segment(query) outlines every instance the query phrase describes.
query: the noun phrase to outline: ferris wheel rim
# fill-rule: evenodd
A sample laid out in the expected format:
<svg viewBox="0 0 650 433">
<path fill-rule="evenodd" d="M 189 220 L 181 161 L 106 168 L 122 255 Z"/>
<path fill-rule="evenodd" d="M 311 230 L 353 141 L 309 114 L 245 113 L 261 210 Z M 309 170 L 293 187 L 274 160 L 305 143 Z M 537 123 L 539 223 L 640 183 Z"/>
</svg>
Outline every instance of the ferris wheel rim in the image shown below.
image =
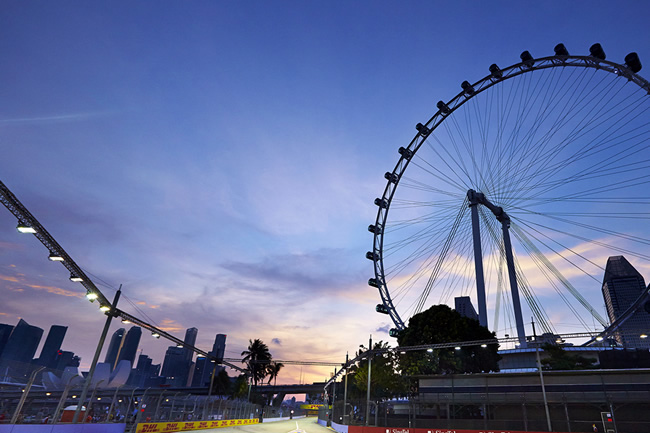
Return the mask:
<svg viewBox="0 0 650 433">
<path fill-rule="evenodd" d="M 628 80 L 650 95 L 650 83 L 627 66 L 593 56 L 554 55 L 540 58 L 530 58 L 501 69 L 492 64 L 491 68 L 496 67 L 497 73 L 493 72 L 472 84 L 465 81 L 462 85 L 463 89 L 446 103 L 442 100 L 438 102 L 438 109 L 427 122 L 416 126 L 418 132 L 407 146 L 398 148 L 400 156 L 393 170 L 385 174 L 387 182 L 381 198 L 374 199 L 378 209 L 374 225 L 369 225 L 368 229 L 373 235 L 373 249 L 365 255 L 373 262 L 375 276 L 368 281 L 369 285 L 378 289 L 382 303 L 377 306 L 377 312 L 382 304 L 396 327 L 391 330 L 391 337 L 394 331 L 401 331 L 406 327 L 405 323 L 394 304 L 387 286 L 384 269 L 383 257 L 385 226 L 392 201 L 398 185 L 413 157 L 428 138 L 446 119 L 464 104 L 495 85 L 530 72 L 546 69 L 571 67 L 601 70 Z"/>
</svg>

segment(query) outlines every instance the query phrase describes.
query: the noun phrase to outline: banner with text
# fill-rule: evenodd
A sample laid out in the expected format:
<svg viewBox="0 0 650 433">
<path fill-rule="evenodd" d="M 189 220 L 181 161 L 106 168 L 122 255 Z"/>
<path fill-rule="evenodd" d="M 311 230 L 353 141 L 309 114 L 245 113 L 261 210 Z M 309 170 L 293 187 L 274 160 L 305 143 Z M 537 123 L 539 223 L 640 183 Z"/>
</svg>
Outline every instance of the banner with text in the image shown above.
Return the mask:
<svg viewBox="0 0 650 433">
<path fill-rule="evenodd" d="M 255 419 L 219 420 L 197 421 L 168 422 L 150 423 L 139 423 L 136 429 L 136 433 L 168 433 L 184 431 L 189 431 L 213 428 L 218 428 L 239 426 L 259 423 L 259 421 L 256 417 Z"/>
</svg>

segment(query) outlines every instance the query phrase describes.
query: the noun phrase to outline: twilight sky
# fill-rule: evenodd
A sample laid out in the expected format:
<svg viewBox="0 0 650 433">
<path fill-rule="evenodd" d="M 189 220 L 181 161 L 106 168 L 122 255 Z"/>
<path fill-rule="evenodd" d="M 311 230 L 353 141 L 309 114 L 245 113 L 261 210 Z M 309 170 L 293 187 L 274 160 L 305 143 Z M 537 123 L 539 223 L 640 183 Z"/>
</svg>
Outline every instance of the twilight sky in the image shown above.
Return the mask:
<svg viewBox="0 0 650 433">
<path fill-rule="evenodd" d="M 388 318 L 373 311 L 380 298 L 367 284 L 373 268 L 363 255 L 373 244 L 366 227 L 376 219 L 373 201 L 385 188 L 383 176 L 398 160 L 397 148 L 407 145 L 415 134 L 414 125 L 432 116 L 437 100 L 454 97 L 463 81 L 485 77 L 489 64 L 512 65 L 524 49 L 539 57 L 552 54 L 554 45 L 562 41 L 572 53 L 587 54 L 590 45 L 599 41 L 613 62 L 634 50 L 650 66 L 649 2 L 643 1 L 606 2 L 430 1 L 239 1 L 0 1 L 0 172 L 1 179 L 87 273 L 110 300 L 119 284 L 123 285 L 121 308 L 182 337 L 187 327 L 199 328 L 197 346 L 209 351 L 216 333 L 228 334 L 226 357 L 238 357 L 250 339 L 262 338 L 276 359 L 341 362 L 371 335 L 387 341 Z M 0 323 L 15 324 L 20 317 L 43 329 L 54 323 L 70 327 L 63 348 L 82 355 L 82 368 L 89 366 L 104 320 L 96 305 L 86 302 L 82 285 L 70 282 L 64 266 L 47 261 L 47 251 L 35 237 L 17 234 L 15 218 L 3 207 L 0 211 Z M 286 366 L 277 382 L 320 381 L 329 376 L 330 367 Z M 143 351 L 160 363 L 168 343 L 143 334 Z"/>
</svg>

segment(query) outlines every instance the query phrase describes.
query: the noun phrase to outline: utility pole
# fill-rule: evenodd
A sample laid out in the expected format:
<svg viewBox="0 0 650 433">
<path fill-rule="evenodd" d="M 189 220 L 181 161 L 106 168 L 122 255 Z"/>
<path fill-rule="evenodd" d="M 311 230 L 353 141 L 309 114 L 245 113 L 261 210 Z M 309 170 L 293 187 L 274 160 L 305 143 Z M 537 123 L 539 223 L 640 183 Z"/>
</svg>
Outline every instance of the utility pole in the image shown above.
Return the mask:
<svg viewBox="0 0 650 433">
<path fill-rule="evenodd" d="M 81 409 L 87 395 L 101 351 L 117 306 L 117 303 L 121 294 L 121 284 L 120 287 L 116 293 L 110 310 L 106 312 L 107 318 L 97 346 L 95 354 L 87 377 L 73 418 L 73 424 L 78 423 L 78 420 Z"/>
<path fill-rule="evenodd" d="M 345 377 L 344 382 L 345 380 L 344 391 L 344 396 L 343 415 L 343 424 L 347 425 L 348 423 L 347 406 L 347 392 L 348 370 L 348 353 L 346 353 L 345 373 Z"/>
<path fill-rule="evenodd" d="M 552 433 L 552 429 L 550 416 L 544 382 L 539 351 L 539 343 L 536 337 L 535 324 L 533 318 L 531 318 L 532 327 L 536 350 L 536 355 L 537 365 L 539 373 L 542 391 L 545 409 L 547 422 L 548 431 Z"/>
<path fill-rule="evenodd" d="M 371 334 L 369 340 L 368 359 L 368 363 L 367 386 L 367 402 L 365 422 L 365 426 L 369 426 L 370 405 L 370 401 L 371 379 L 371 369 L 372 347 L 372 337 Z"/>
</svg>

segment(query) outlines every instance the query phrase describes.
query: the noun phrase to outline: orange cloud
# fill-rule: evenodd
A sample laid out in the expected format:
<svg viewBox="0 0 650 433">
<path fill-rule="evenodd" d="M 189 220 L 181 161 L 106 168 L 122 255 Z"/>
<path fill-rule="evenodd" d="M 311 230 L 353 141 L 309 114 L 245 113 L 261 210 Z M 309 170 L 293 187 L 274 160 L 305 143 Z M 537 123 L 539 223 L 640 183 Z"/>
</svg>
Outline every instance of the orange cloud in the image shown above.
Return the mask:
<svg viewBox="0 0 650 433">
<path fill-rule="evenodd" d="M 175 332 L 184 330 L 185 328 L 173 319 L 163 319 L 162 324 L 158 326 L 160 329 L 166 332 Z"/>
<path fill-rule="evenodd" d="M 0 275 L 0 280 L 8 281 L 17 283 L 20 281 L 15 277 L 8 276 L 2 275 Z"/>
<path fill-rule="evenodd" d="M 32 284 L 27 284 L 28 287 L 33 288 L 39 290 L 44 290 L 50 293 L 70 297 L 76 297 L 81 298 L 84 296 L 82 293 L 70 291 L 53 286 L 44 286 Z"/>
<path fill-rule="evenodd" d="M 38 290 L 42 290 L 53 294 L 70 297 L 83 297 L 82 293 L 70 291 L 68 290 L 53 286 L 48 286 L 36 284 L 31 284 L 24 281 L 14 276 L 0 275 L 0 280 L 20 284 L 27 287 Z M 10 290 L 20 292 L 24 292 L 24 288 L 20 287 L 6 287 Z"/>
</svg>

